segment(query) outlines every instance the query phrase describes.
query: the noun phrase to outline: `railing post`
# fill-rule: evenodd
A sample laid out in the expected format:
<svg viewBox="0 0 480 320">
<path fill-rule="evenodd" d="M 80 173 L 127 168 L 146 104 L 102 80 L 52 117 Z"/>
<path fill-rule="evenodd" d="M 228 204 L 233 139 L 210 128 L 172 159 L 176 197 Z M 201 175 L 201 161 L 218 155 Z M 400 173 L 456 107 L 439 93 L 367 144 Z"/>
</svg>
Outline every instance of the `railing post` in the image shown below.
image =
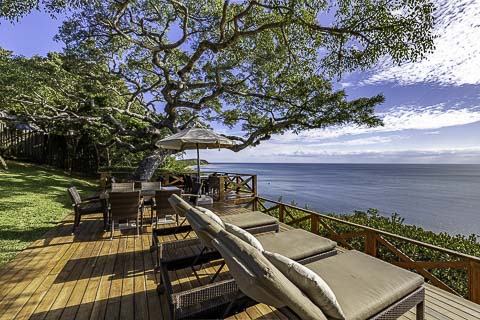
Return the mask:
<svg viewBox="0 0 480 320">
<path fill-rule="evenodd" d="M 283 204 L 279 204 L 279 221 L 283 223 L 284 221 L 284 219 L 285 209 Z"/>
<path fill-rule="evenodd" d="M 313 214 L 311 216 L 311 232 L 315 234 L 319 234 L 319 217 L 317 215 Z"/>
<path fill-rule="evenodd" d="M 100 172 L 100 190 L 105 191 L 106 189 L 106 185 L 109 174 L 110 173 L 104 172 Z"/>
<path fill-rule="evenodd" d="M 236 187 L 235 190 L 237 195 L 239 194 L 241 187 L 239 186 L 240 182 L 240 176 L 237 174 L 235 178 Z"/>
<path fill-rule="evenodd" d="M 255 194 L 252 204 L 252 211 L 258 211 L 258 202 L 260 201 L 256 195 Z"/>
<path fill-rule="evenodd" d="M 370 231 L 366 231 L 365 236 L 365 253 L 375 257 L 377 256 L 377 242 L 376 235 L 374 232 Z"/>
<path fill-rule="evenodd" d="M 253 175 L 252 178 L 252 191 L 255 197 L 256 196 L 258 195 L 257 190 L 257 175 Z"/>
<path fill-rule="evenodd" d="M 468 267 L 468 274 L 469 300 L 478 304 L 480 304 L 480 263 L 475 261 L 470 261 Z"/>
<path fill-rule="evenodd" d="M 225 177 L 223 176 L 219 176 L 219 198 L 218 200 L 223 202 L 225 199 Z"/>
</svg>

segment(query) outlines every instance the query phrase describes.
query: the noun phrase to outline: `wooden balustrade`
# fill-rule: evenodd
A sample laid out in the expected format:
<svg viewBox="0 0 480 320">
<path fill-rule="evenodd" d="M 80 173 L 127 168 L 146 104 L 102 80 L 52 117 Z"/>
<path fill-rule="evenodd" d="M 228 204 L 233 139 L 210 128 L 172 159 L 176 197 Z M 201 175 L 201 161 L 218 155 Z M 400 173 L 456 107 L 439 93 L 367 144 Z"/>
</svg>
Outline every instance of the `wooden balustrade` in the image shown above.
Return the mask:
<svg viewBox="0 0 480 320">
<path fill-rule="evenodd" d="M 218 198 L 223 201 L 228 201 L 236 203 L 240 203 L 244 202 L 244 199 L 250 199 L 247 201 L 251 201 L 251 198 L 257 196 L 257 175 L 222 172 L 215 172 L 218 175 L 220 188 Z M 163 186 L 176 186 L 183 187 L 184 183 L 184 174 L 171 172 L 164 172 L 160 174 Z M 131 172 L 121 171 L 116 172 L 99 172 L 100 176 L 100 184 L 101 190 L 106 190 L 108 178 L 113 176 L 117 176 L 121 179 L 131 174 Z M 208 174 L 213 172 L 202 172 L 202 174 Z"/>
<path fill-rule="evenodd" d="M 257 175 L 235 174 L 226 173 L 218 176 L 220 185 L 221 186 L 220 190 L 219 199 L 222 200 L 232 201 L 236 203 L 240 202 L 244 199 L 250 199 L 257 195 Z"/>
<path fill-rule="evenodd" d="M 434 269 L 461 269 L 466 271 L 468 290 L 467 298 L 476 303 L 480 303 L 480 258 L 433 245 L 384 231 L 350 222 L 331 216 L 323 214 L 307 209 L 260 197 L 251 198 L 252 205 L 256 209 L 277 217 L 279 221 L 294 226 L 299 225 L 318 235 L 322 230 L 330 238 L 347 249 L 355 249 L 347 240 L 363 238 L 364 252 L 381 259 L 385 259 L 385 254 L 380 254 L 381 249 L 394 256 L 394 261 L 390 258 L 388 262 L 403 268 L 416 271 L 432 284 L 448 292 L 460 295 L 456 290 L 442 281 L 429 270 Z M 443 261 L 416 261 L 396 246 L 393 242 L 406 243 L 421 248 L 440 253 L 450 260 Z M 335 223 L 347 226 L 355 231 L 339 233 L 329 224 Z"/>
</svg>

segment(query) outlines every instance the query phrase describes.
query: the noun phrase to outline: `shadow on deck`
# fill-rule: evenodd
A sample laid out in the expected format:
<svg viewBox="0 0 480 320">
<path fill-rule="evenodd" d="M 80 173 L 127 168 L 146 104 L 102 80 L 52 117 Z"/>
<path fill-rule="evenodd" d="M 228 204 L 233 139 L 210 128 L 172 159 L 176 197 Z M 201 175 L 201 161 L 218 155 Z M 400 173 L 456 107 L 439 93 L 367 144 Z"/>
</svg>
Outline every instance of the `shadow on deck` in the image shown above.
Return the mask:
<svg viewBox="0 0 480 320">
<path fill-rule="evenodd" d="M 102 231 L 102 217 L 92 216 L 83 220 L 76 237 L 70 234 L 72 220 L 71 216 L 40 239 L 36 241 L 0 270 L 0 319 L 162 319 L 168 316 L 166 299 L 157 295 L 156 288 L 157 279 L 153 270 L 155 258 L 149 251 L 151 240 L 151 230 L 149 226 L 145 227 L 141 236 L 137 238 L 133 232 L 125 232 L 116 231 L 113 242 L 109 240 L 109 234 Z M 480 306 L 426 284 L 426 319 L 480 319 Z M 172 273 L 171 277 L 175 290 L 184 290 L 205 283 L 218 266 L 218 261 L 207 266 L 202 271 L 198 281 L 190 270 L 180 270 Z M 233 319 L 287 319 L 280 312 L 266 305 L 258 304 L 230 318 Z M 239 207 L 229 205 L 215 208 L 230 213 L 234 213 L 243 210 Z M 410 311 L 400 319 L 415 319 L 414 311 Z M 173 236 L 165 236 L 163 240 L 172 240 Z M 228 276 L 223 272 L 222 277 Z"/>
</svg>

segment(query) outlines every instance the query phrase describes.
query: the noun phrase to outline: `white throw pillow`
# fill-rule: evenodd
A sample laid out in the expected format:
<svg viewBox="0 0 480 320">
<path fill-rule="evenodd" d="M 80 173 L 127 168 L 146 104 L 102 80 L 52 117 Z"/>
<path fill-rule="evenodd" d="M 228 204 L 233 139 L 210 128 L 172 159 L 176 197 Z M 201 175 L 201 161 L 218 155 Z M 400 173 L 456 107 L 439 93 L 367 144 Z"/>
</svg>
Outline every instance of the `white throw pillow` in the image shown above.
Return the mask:
<svg viewBox="0 0 480 320">
<path fill-rule="evenodd" d="M 239 227 L 229 223 L 225 223 L 225 230 L 226 230 L 252 246 L 258 250 L 260 251 L 264 251 L 263 247 L 259 240 L 252 235 L 252 234 L 245 230 Z"/>
<path fill-rule="evenodd" d="M 196 209 L 197 209 L 208 216 L 209 217 L 213 220 L 221 227 L 224 229 L 225 229 L 225 225 L 224 223 L 219 216 L 210 210 L 206 208 L 197 206 Z"/>
<path fill-rule="evenodd" d="M 345 316 L 343 311 L 338 302 L 334 293 L 325 281 L 317 274 L 308 268 L 289 258 L 279 254 L 266 251 L 262 252 L 266 258 L 315 303 L 324 313 L 330 319 L 344 320 Z"/>
<path fill-rule="evenodd" d="M 327 320 L 322 311 L 303 293 L 276 268 L 260 252 L 239 238 L 230 233 L 225 230 L 221 230 L 216 238 L 212 240 L 212 244 L 222 255 L 229 269 L 229 273 L 233 276 L 240 290 L 255 301 L 263 303 L 279 308 L 286 306 L 290 307 L 300 319 L 311 320 Z"/>
</svg>

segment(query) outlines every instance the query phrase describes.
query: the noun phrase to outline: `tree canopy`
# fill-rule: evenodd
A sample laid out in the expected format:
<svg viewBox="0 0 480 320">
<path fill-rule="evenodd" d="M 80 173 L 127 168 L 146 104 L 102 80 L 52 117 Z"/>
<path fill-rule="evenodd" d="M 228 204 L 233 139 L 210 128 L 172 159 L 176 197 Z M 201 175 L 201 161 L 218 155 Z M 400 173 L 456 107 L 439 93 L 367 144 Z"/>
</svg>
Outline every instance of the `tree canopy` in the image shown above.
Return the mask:
<svg viewBox="0 0 480 320">
<path fill-rule="evenodd" d="M 107 88 L 112 76 L 123 80 L 122 92 L 107 89 L 118 99 L 107 99 L 100 111 L 109 115 L 96 120 L 104 123 L 120 143 L 147 130 L 152 138 L 166 132 L 176 132 L 195 121 L 214 122 L 241 129 L 243 136 L 229 136 L 238 142 L 234 150 L 238 151 L 266 140 L 272 135 L 351 123 L 368 126 L 378 126 L 382 123 L 374 114 L 375 107 L 384 100 L 382 94 L 372 97 L 348 100 L 345 90 L 335 90 L 332 83 L 344 73 L 369 68 L 385 55 L 396 63 L 421 59 L 425 54 L 433 49 L 433 4 L 428 0 L 398 0 L 394 1 L 372 0 L 259 0 L 255 1 L 187 0 L 145 0 L 127 1 L 108 0 L 104 1 L 67 1 L 67 7 L 74 8 L 56 38 L 66 43 L 66 55 L 100 69 L 107 76 L 98 78 L 98 86 Z M 142 126 L 126 130 L 118 119 L 124 117 L 140 122 Z M 8 9 L 8 3 L 1 8 L 5 16 L 22 15 L 29 8 Z M 49 10 L 61 10 L 64 1 L 42 1 Z M 76 119 L 85 119 L 92 114 L 81 114 Z M 32 0 L 30 4 L 39 4 Z"/>
</svg>

